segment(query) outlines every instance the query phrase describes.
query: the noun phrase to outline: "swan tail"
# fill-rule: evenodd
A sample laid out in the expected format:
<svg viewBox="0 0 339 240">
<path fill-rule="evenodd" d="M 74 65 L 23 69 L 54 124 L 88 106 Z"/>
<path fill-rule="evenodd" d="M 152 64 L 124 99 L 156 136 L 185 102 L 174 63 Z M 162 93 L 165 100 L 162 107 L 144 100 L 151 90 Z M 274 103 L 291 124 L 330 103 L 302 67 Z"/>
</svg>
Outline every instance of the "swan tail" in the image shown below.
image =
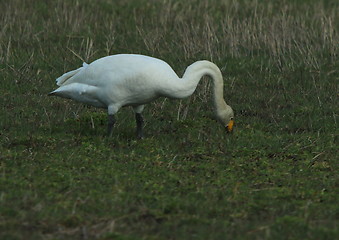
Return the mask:
<svg viewBox="0 0 339 240">
<path fill-rule="evenodd" d="M 95 95 L 98 90 L 98 88 L 94 86 L 87 85 L 87 84 L 76 83 L 72 83 L 70 84 L 64 85 L 51 92 L 47 95 L 52 96 L 54 96 L 53 95 L 65 98 L 69 98 L 74 99 L 85 97 L 90 97 L 94 95 Z"/>
<path fill-rule="evenodd" d="M 106 108 L 107 106 L 104 102 L 99 99 L 101 98 L 97 96 L 100 95 L 98 87 L 92 86 L 86 84 L 76 83 L 69 83 L 71 84 L 64 85 L 49 93 L 48 95 L 51 96 L 56 96 L 68 99 L 70 99 L 93 106 L 102 108 Z"/>
<path fill-rule="evenodd" d="M 84 68 L 88 66 L 88 64 L 84 62 L 82 67 L 79 68 L 75 70 L 73 70 L 63 74 L 63 75 L 56 79 L 56 83 L 58 86 L 62 86 L 68 79 L 72 77 L 79 72 Z"/>
</svg>

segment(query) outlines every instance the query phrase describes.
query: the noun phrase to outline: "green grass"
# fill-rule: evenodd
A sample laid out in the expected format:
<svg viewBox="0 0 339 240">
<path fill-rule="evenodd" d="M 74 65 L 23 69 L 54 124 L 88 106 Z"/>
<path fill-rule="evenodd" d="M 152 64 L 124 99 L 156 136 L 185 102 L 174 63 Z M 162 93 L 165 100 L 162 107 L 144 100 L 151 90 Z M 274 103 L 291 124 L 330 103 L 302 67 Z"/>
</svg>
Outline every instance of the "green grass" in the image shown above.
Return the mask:
<svg viewBox="0 0 339 240">
<path fill-rule="evenodd" d="M 0 1 L 0 163 L 0 239 L 333 239 L 338 238 L 338 132 L 337 127 L 338 99 L 338 20 L 339 5 L 334 1 L 197 1 L 87 1 L 13 1 Z M 197 60 L 207 59 L 216 63 L 223 72 L 225 83 L 225 99 L 236 112 L 236 125 L 234 133 L 229 135 L 211 117 L 213 113 L 210 97 L 210 79 L 204 78 L 191 98 L 179 101 L 160 99 L 146 106 L 144 113 L 146 139 L 136 140 L 134 116 L 130 108 L 120 110 L 112 139 L 105 137 L 107 120 L 106 112 L 63 99 L 47 97 L 47 93 L 56 88 L 54 80 L 65 72 L 104 56 L 118 53 L 140 53 L 165 59 L 181 76 L 187 65 Z"/>
</svg>

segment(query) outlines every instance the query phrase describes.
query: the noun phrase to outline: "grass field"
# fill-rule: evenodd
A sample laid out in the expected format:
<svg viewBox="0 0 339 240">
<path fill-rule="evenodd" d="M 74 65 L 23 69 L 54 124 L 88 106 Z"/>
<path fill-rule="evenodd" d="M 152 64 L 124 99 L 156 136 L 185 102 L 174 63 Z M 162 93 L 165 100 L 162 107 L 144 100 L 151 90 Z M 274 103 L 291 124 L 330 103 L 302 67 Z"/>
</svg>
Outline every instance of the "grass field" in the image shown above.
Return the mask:
<svg viewBox="0 0 339 240">
<path fill-rule="evenodd" d="M 335 1 L 295 0 L 271 1 L 200 1 L 196 0 L 124 1 L 57 0 L 53 1 L 0 1 L 0 175 L 0 239 L 251 239 L 334 239 L 339 237 L 338 216 L 338 83 L 339 4 Z M 80 67 L 83 61 L 91 62 L 98 58 L 117 53 L 140 53 L 160 58 L 168 62 L 180 77 L 188 65 L 197 60 L 207 59 L 217 64 L 223 73 L 225 85 L 225 99 L 235 110 L 236 127 L 233 134 L 226 135 L 224 129 L 212 119 L 213 111 L 210 96 L 210 78 L 203 78 L 192 97 L 178 101 L 159 99 L 144 109 L 146 139 L 136 140 L 134 115 L 130 108 L 120 109 L 112 138 L 106 138 L 107 112 L 60 98 L 47 97 L 47 93 L 56 88 L 55 79 L 67 71 Z"/>
</svg>

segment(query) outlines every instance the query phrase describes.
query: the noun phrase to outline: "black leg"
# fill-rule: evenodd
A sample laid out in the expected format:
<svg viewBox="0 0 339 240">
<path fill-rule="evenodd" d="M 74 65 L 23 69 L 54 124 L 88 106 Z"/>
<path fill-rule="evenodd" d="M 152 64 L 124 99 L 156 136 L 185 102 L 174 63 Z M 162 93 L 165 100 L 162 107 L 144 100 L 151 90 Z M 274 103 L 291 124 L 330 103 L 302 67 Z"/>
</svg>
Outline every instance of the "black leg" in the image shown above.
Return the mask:
<svg viewBox="0 0 339 240">
<path fill-rule="evenodd" d="M 116 122 L 115 117 L 114 115 L 108 115 L 108 132 L 107 130 L 108 137 L 111 137 L 113 132 L 113 127 L 115 123 Z"/>
<path fill-rule="evenodd" d="M 143 127 L 144 121 L 141 113 L 137 113 L 135 114 L 137 129 L 137 137 L 140 139 L 144 138 L 143 137 Z"/>
</svg>

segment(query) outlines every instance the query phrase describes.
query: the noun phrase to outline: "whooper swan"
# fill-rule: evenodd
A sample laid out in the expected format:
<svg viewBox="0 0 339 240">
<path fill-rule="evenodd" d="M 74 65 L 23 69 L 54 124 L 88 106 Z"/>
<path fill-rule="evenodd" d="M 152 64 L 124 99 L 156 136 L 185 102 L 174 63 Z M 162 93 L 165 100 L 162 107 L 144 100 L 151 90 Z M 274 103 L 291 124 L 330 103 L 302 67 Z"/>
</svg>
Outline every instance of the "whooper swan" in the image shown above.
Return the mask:
<svg viewBox="0 0 339 240">
<path fill-rule="evenodd" d="M 142 112 L 144 108 L 144 104 L 148 103 L 160 97 L 165 97 L 173 99 L 178 99 L 185 98 L 193 94 L 200 80 L 205 74 L 212 78 L 214 83 L 213 92 L 213 99 L 216 116 L 220 123 L 226 128 L 227 132 L 232 132 L 234 121 L 234 114 L 232 108 L 223 100 L 223 80 L 222 75 L 219 69 L 214 63 L 207 61 L 198 61 L 188 66 L 182 78 L 179 78 L 170 66 L 165 62 L 159 59 L 147 56 L 131 54 L 119 54 L 101 58 L 89 64 L 84 63 L 82 67 L 64 74 L 55 80 L 59 87 L 48 95 L 55 95 L 60 97 L 67 98 L 96 107 L 108 109 L 108 135 L 111 136 L 115 120 L 115 115 L 121 107 L 128 106 L 132 106 L 134 110 L 135 114 L 137 129 L 137 137 L 143 138 L 143 121 Z"/>
</svg>

